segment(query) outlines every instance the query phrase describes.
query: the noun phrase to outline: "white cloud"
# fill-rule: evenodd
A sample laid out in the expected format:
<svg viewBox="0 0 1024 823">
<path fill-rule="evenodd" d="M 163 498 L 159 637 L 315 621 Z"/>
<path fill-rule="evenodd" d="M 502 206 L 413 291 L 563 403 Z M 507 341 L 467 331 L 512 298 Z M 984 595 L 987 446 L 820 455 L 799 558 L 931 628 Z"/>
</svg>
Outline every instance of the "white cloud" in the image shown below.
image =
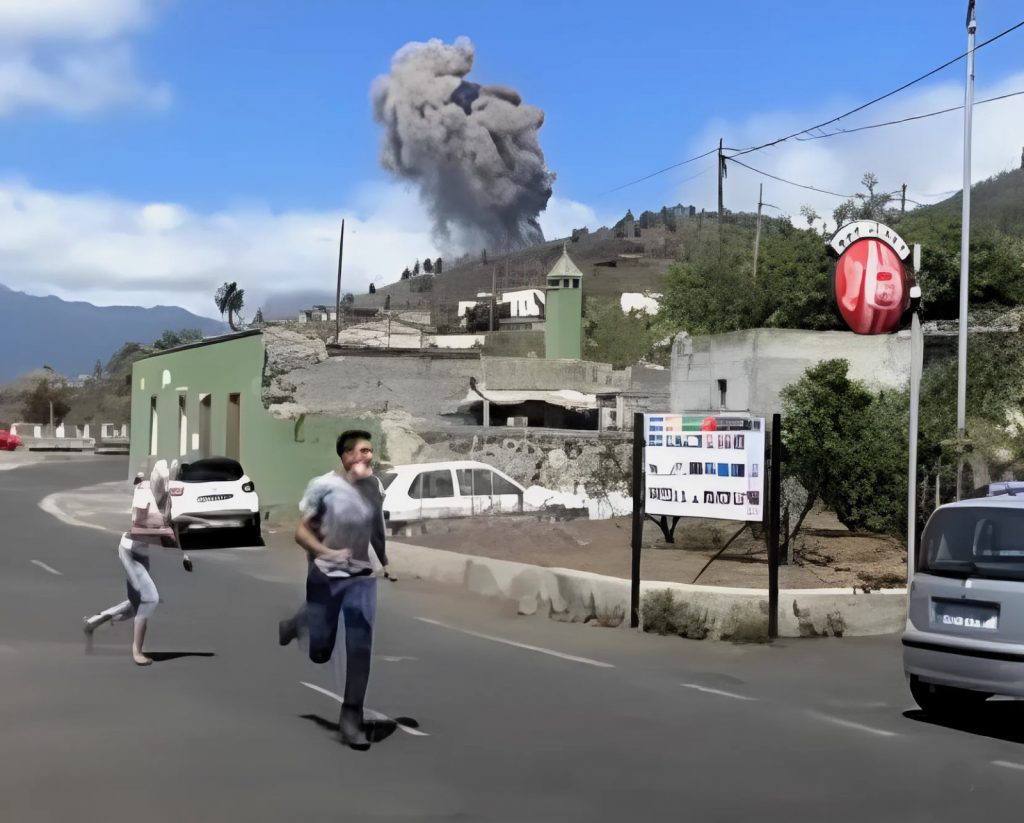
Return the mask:
<svg viewBox="0 0 1024 823">
<path fill-rule="evenodd" d="M 619 218 L 601 220 L 593 208 L 580 202 L 561 198 L 557 196 L 552 196 L 549 201 L 546 210 L 540 214 L 539 219 L 545 238 L 549 240 L 571 236 L 572 229 L 585 227 L 595 230 L 603 225 L 610 226 Z"/>
<path fill-rule="evenodd" d="M 0 40 L 100 40 L 112 38 L 138 27 L 149 19 L 154 3 L 150 0 L 4 0 L 0 5 Z"/>
<path fill-rule="evenodd" d="M 173 203 L 141 203 L 95 195 L 68 194 L 38 189 L 20 181 L 0 182 L 0 282 L 14 289 L 100 304 L 179 305 L 204 315 L 216 315 L 212 295 L 225 280 L 235 280 L 247 291 L 247 305 L 255 308 L 272 292 L 317 289 L 333 293 L 340 221 L 346 219 L 343 290 L 364 293 L 371 281 L 392 282 L 413 259 L 439 255 L 429 235 L 429 223 L 412 194 L 399 187 L 372 187 L 360 192 L 358 209 L 334 212 L 291 211 L 277 212 L 255 206 L 202 214 Z"/>
<path fill-rule="evenodd" d="M 166 107 L 170 101 L 170 89 L 166 84 L 145 82 L 139 77 L 128 36 L 151 18 L 158 0 L 1 0 L 0 5 L 0 117 L 28 109 L 42 109 L 73 116 L 81 116 L 117 106 L 136 105 L 158 109 Z"/>
<path fill-rule="evenodd" d="M 919 121 L 820 140 L 789 142 L 738 158 L 752 167 L 790 180 L 843 194 L 861 192 L 860 179 L 865 172 L 872 171 L 879 177 L 881 191 L 897 191 L 906 182 L 908 199 L 933 203 L 962 187 L 963 114 L 959 111 Z M 1024 96 L 976 106 L 973 117 L 972 178 L 975 183 L 1002 170 L 1019 167 L 1022 142 L 1020 127 L 1024 120 Z M 800 206 L 810 204 L 833 228 L 832 210 L 841 202 L 839 198 L 796 188 L 730 164 L 725 186 L 725 206 L 735 211 L 756 211 L 759 183 L 764 183 L 764 200 L 781 208 L 765 210 L 767 214 L 789 214 L 798 225 L 806 225 L 800 214 Z M 755 145 L 826 119 L 851 106 L 851 101 L 835 101 L 813 110 L 766 112 L 739 122 L 710 124 L 694 147 L 703 148 L 717 143 L 721 134 L 731 146 Z M 950 82 L 900 94 L 839 124 L 846 129 L 963 105 L 963 83 Z M 678 191 L 683 203 L 707 204 L 716 202 L 714 173 L 685 184 Z M 976 87 L 975 101 L 1024 89 L 1024 72 Z"/>
</svg>

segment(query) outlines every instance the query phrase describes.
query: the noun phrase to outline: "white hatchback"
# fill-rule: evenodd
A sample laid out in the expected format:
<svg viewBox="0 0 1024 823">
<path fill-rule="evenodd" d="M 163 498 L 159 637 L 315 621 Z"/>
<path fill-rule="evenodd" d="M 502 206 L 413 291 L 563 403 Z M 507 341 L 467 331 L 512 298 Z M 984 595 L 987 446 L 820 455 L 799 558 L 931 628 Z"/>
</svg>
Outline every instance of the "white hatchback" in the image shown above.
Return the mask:
<svg viewBox="0 0 1024 823">
<path fill-rule="evenodd" d="M 182 464 L 177 478 L 170 481 L 171 518 L 179 536 L 214 530 L 235 530 L 245 545 L 258 545 L 261 541 L 259 500 L 253 481 L 246 475 L 238 461 L 225 457 L 213 457 Z"/>
<path fill-rule="evenodd" d="M 392 527 L 423 519 L 472 516 L 478 514 L 523 512 L 525 488 L 497 469 L 479 461 L 447 461 L 435 463 L 411 464 L 394 466 L 378 475 L 385 489 L 384 505 L 385 515 Z"/>
</svg>

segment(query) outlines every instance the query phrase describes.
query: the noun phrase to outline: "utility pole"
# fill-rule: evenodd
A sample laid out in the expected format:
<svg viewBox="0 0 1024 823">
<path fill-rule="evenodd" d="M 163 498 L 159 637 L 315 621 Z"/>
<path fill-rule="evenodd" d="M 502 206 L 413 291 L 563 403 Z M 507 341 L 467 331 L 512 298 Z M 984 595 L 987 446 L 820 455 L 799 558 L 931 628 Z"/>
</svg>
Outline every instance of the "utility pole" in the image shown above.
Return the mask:
<svg viewBox="0 0 1024 823">
<path fill-rule="evenodd" d="M 340 339 L 340 314 L 342 263 L 343 256 L 344 238 L 345 220 L 343 218 L 341 226 L 337 272 L 336 307 L 336 329 L 335 344 L 338 344 Z"/>
<path fill-rule="evenodd" d="M 975 0 L 969 0 L 967 12 L 967 31 L 968 35 L 967 68 L 964 114 L 964 145 L 962 213 L 961 254 L 959 302 L 957 410 L 958 461 L 956 499 L 962 499 L 963 452 L 966 429 L 967 336 L 968 326 L 970 210 L 971 190 L 971 146 L 973 98 L 975 74 L 975 36 L 977 26 L 975 16 Z"/>
<path fill-rule="evenodd" d="M 494 331 L 495 298 L 496 284 L 496 265 L 492 265 L 492 285 L 490 305 L 489 331 Z"/>
<path fill-rule="evenodd" d="M 723 139 L 720 138 L 718 150 L 718 211 L 719 225 L 721 225 L 724 211 L 723 192 L 723 178 L 725 174 L 725 159 L 723 155 Z"/>
<path fill-rule="evenodd" d="M 758 269 L 759 251 L 759 245 L 761 233 L 762 221 L 762 208 L 765 206 L 778 209 L 775 205 L 767 203 L 763 201 L 763 184 L 759 184 L 759 195 L 755 238 L 754 257 L 753 278 L 756 282 Z"/>
<path fill-rule="evenodd" d="M 759 197 L 757 211 L 757 217 L 754 252 L 753 278 L 756 282 L 757 276 L 759 250 L 759 246 L 761 231 L 762 211 L 763 203 L 763 184 L 759 184 Z"/>
<path fill-rule="evenodd" d="M 901 214 L 905 212 L 906 199 L 906 195 L 907 183 L 903 183 L 901 189 Z"/>
</svg>

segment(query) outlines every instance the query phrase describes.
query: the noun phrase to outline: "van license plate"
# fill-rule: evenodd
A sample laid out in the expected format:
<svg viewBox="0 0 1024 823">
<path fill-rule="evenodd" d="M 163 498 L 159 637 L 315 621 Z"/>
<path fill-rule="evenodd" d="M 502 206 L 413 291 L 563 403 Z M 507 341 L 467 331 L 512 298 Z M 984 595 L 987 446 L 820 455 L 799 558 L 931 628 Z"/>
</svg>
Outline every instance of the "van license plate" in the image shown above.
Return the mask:
<svg viewBox="0 0 1024 823">
<path fill-rule="evenodd" d="M 992 630 L 998 629 L 999 613 L 998 606 L 993 604 L 969 603 L 958 601 L 951 601 L 933 600 L 934 619 L 937 624 L 953 628 L 966 628 Z"/>
</svg>

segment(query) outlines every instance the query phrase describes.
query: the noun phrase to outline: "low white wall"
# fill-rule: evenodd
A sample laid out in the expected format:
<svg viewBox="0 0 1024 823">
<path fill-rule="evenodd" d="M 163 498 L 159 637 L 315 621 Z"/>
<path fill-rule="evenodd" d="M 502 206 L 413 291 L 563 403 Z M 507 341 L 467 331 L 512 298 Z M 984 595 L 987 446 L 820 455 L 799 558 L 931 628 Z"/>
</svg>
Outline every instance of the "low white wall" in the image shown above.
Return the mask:
<svg viewBox="0 0 1024 823">
<path fill-rule="evenodd" d="M 628 626 L 630 586 L 629 580 L 575 570 L 544 567 L 480 557 L 389 541 L 387 554 L 396 573 L 463 587 L 473 593 L 518 601 L 524 614 L 546 609 L 554 618 L 582 621 L 595 618 L 602 621 L 622 614 L 622 626 Z M 791 589 L 780 591 L 779 632 L 782 637 L 857 636 L 893 633 L 904 627 L 906 613 L 906 590 L 896 589 L 864 593 L 849 589 Z M 669 582 L 643 581 L 640 595 L 671 589 L 677 600 L 686 603 L 697 629 L 695 635 L 712 639 L 751 639 L 766 632 L 768 611 L 767 590 L 703 586 Z"/>
<path fill-rule="evenodd" d="M 434 343 L 438 348 L 451 349 L 470 349 L 477 345 L 481 347 L 485 344 L 486 335 L 480 334 L 458 334 L 454 335 L 429 335 L 424 338 L 424 345 L 428 346 Z"/>
</svg>

